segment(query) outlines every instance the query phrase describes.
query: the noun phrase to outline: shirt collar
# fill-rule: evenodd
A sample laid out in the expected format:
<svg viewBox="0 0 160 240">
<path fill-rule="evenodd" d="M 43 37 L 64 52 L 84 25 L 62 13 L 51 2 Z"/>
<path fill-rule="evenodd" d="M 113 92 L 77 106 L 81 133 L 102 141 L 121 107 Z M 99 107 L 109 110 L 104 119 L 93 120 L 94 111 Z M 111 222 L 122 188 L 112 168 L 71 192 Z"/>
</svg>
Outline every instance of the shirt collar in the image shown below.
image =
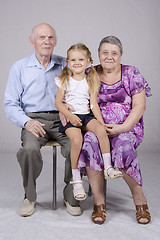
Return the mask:
<svg viewBox="0 0 160 240">
<path fill-rule="evenodd" d="M 43 67 L 39 62 L 35 54 L 35 51 L 30 57 L 28 63 L 28 67 L 32 67 L 37 66 L 39 68 L 43 68 Z M 51 60 L 49 65 L 48 66 L 47 70 L 52 68 L 52 66 L 53 68 L 55 64 L 60 65 L 62 65 L 62 63 L 57 55 L 52 54 L 51 56 Z"/>
</svg>

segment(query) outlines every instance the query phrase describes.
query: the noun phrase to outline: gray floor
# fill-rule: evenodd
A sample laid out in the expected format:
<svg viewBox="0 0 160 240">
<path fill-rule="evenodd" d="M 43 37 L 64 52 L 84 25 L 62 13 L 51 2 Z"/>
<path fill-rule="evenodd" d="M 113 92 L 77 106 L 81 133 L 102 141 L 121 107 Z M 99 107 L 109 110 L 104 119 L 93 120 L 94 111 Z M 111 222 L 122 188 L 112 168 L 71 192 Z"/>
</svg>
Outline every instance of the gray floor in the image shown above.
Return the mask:
<svg viewBox="0 0 160 240">
<path fill-rule="evenodd" d="M 152 215 L 152 222 L 147 225 L 140 225 L 136 222 L 134 205 L 128 188 L 123 179 L 109 180 L 107 186 L 107 221 L 101 226 L 93 224 L 91 220 L 92 207 L 93 207 L 92 197 L 88 197 L 81 205 L 83 212 L 81 216 L 77 217 L 70 216 L 67 212 L 63 204 L 63 196 L 62 192 L 64 185 L 63 180 L 64 164 L 64 160 L 61 156 L 58 149 L 58 174 L 57 178 L 58 198 L 58 207 L 56 211 L 51 210 L 52 202 L 52 152 L 50 146 L 42 150 L 44 162 L 43 170 L 37 182 L 37 190 L 38 196 L 35 214 L 30 217 L 26 218 L 19 217 L 18 210 L 23 198 L 23 190 L 20 169 L 15 156 L 16 155 L 16 151 L 12 153 L 0 153 L 0 240 L 48 240 L 53 239 L 58 240 L 77 239 L 102 239 L 113 240 L 118 239 L 123 240 L 127 239 L 132 240 L 146 239 L 158 240 L 160 232 L 160 205 L 159 201 L 160 197 L 160 179 L 159 174 L 160 168 L 159 153 L 138 153 L 144 184 L 143 189 L 148 201 L 149 208 Z M 86 177 L 84 177 L 85 188 L 88 189 L 88 182 Z"/>
</svg>

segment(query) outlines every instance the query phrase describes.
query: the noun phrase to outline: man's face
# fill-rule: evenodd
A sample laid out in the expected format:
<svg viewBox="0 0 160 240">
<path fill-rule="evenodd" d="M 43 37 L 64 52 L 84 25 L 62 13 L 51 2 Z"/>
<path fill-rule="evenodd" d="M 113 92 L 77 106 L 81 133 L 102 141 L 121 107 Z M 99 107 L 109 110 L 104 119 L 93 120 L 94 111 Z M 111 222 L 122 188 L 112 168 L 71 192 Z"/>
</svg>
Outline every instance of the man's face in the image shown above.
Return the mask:
<svg viewBox="0 0 160 240">
<path fill-rule="evenodd" d="M 55 46 L 56 46 L 56 36 L 54 31 L 49 25 L 43 24 L 41 25 L 39 25 L 34 29 L 32 37 L 30 39 L 32 45 L 34 46 L 37 58 L 48 57 L 50 57 L 53 51 Z"/>
</svg>

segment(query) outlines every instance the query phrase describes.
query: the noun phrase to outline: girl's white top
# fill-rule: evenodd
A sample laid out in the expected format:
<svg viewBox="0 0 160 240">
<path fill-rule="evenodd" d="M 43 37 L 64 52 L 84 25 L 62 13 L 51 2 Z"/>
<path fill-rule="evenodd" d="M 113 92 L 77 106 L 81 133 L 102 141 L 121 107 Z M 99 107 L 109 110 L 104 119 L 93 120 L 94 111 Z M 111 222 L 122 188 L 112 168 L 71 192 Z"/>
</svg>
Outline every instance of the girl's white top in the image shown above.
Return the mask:
<svg viewBox="0 0 160 240">
<path fill-rule="evenodd" d="M 75 80 L 71 77 L 70 76 L 69 83 L 69 87 L 67 87 L 67 82 L 65 85 L 65 89 L 64 87 L 65 93 L 64 98 L 64 102 L 70 105 L 74 108 L 74 112 L 72 113 L 79 114 L 87 114 L 90 112 L 89 105 L 89 89 L 86 77 L 83 80 L 79 81 Z M 56 76 L 55 81 L 56 84 L 60 89 L 61 85 L 61 80 L 57 77 Z"/>
</svg>

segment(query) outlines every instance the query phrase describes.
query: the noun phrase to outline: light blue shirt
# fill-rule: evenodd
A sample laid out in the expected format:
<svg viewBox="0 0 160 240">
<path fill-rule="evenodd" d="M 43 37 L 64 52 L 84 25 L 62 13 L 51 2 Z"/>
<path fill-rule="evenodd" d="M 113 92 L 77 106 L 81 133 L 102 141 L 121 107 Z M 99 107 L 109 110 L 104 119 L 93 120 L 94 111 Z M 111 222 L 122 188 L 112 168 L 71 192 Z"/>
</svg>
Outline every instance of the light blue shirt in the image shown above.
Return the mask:
<svg viewBox="0 0 160 240">
<path fill-rule="evenodd" d="M 40 112 L 56 110 L 55 105 L 55 98 L 57 90 L 57 87 L 55 83 L 55 77 L 59 76 L 61 71 L 64 67 L 66 62 L 65 58 L 52 54 L 50 63 L 46 69 L 40 64 L 36 57 L 34 52 L 34 54 L 28 57 L 22 59 L 16 62 L 11 68 L 5 93 L 4 104 L 8 120 L 9 119 L 18 126 L 23 128 L 25 123 L 31 119 L 25 113 L 34 112 Z"/>
</svg>

